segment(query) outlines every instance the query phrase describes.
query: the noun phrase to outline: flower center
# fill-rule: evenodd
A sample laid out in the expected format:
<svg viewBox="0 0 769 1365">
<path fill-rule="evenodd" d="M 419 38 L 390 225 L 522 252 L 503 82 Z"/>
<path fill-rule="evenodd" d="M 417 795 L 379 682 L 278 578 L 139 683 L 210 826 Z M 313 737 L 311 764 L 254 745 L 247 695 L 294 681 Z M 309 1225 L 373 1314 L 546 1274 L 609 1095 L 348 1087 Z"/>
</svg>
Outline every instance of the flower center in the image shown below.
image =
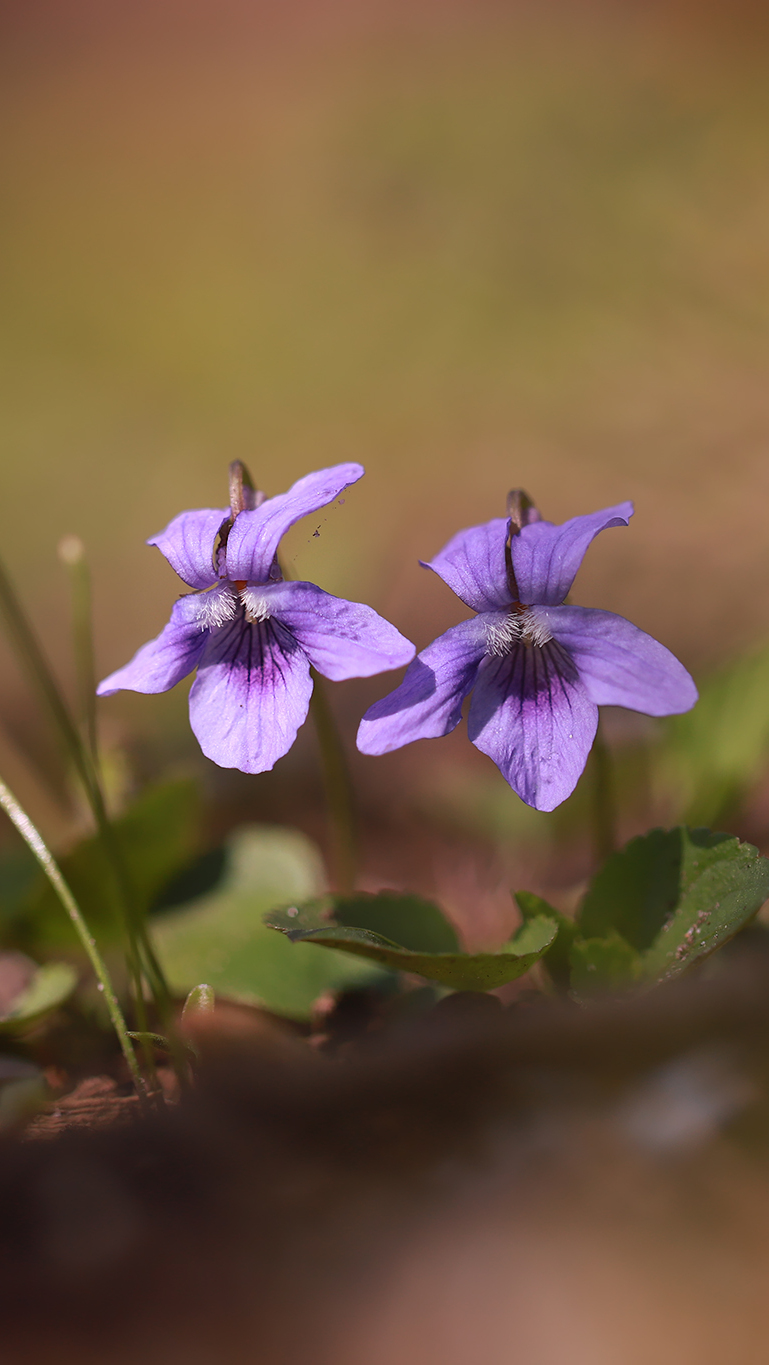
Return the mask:
<svg viewBox="0 0 769 1365">
<path fill-rule="evenodd" d="M 240 580 L 235 582 L 234 586 L 238 592 L 245 611 L 246 619 L 253 623 L 263 622 L 270 618 L 270 613 L 266 596 L 258 587 L 248 587 L 245 582 Z"/>
<path fill-rule="evenodd" d="M 497 656 L 503 656 L 511 652 L 516 645 L 521 644 L 525 646 L 541 648 L 551 640 L 552 636 L 545 623 L 539 618 L 531 607 L 516 602 L 502 621 L 490 623 L 488 629 L 488 653 Z"/>
</svg>

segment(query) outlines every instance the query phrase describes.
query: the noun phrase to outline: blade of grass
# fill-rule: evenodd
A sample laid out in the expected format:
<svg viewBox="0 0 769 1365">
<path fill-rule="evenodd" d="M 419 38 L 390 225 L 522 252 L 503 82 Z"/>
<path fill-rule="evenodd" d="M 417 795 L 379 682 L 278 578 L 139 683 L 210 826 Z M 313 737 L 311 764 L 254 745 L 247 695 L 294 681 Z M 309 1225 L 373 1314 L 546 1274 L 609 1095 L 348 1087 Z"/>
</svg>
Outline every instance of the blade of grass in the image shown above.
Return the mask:
<svg viewBox="0 0 769 1365">
<path fill-rule="evenodd" d="M 23 666 L 49 712 L 81 783 L 94 817 L 95 824 L 114 877 L 126 933 L 126 955 L 133 988 L 135 1010 L 140 1032 L 148 1033 L 142 983 L 145 972 L 164 1022 L 170 1010 L 170 995 L 165 978 L 149 941 L 146 928 L 135 909 L 135 900 L 128 871 L 109 819 L 99 776 L 88 747 L 84 742 L 33 629 L 29 622 L 4 565 L 0 562 L 0 608 L 8 633 Z M 150 1076 L 154 1069 L 151 1057 L 147 1056 Z M 142 962 L 142 952 L 146 962 L 146 969 Z"/>
<path fill-rule="evenodd" d="M 146 1094 L 146 1090 L 129 1036 L 126 1024 L 106 966 L 70 889 L 63 877 L 58 865 L 39 832 L 4 782 L 0 778 L 0 805 L 21 835 L 36 858 L 54 889 L 79 938 L 103 992 L 109 1015 L 138 1094 L 143 1098 Z"/>
</svg>

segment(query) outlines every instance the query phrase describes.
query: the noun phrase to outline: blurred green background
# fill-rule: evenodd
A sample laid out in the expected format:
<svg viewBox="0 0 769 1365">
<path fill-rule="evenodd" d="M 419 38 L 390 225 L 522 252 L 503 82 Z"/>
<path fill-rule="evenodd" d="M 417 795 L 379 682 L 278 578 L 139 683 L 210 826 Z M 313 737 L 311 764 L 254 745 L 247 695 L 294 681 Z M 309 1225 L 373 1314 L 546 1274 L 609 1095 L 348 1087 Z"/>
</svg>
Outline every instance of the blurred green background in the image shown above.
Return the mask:
<svg viewBox="0 0 769 1365">
<path fill-rule="evenodd" d="M 664 641 L 701 677 L 769 636 L 769 81 L 769 44 L 759 8 L 713 5 L 337 3 L 29 3 L 2 7 L 0 110 L 0 351 L 0 546 L 61 675 L 72 685 L 66 584 L 55 546 L 66 532 L 83 537 L 93 566 L 99 672 L 110 672 L 163 625 L 179 583 L 146 539 L 183 508 L 224 503 L 227 461 L 240 456 L 270 495 L 313 467 L 359 458 L 369 472 L 345 503 L 292 531 L 287 554 L 292 573 L 372 604 L 421 646 L 465 614 L 446 588 L 417 566 L 461 526 L 500 515 L 509 486 L 524 486 L 554 521 L 629 497 L 636 501 L 635 522 L 596 541 L 577 582 L 575 600 L 621 612 Z M 511 911 L 506 884 L 571 885 L 591 863 L 584 828 L 556 867 L 551 838 L 570 818 L 529 816 L 460 730 L 452 738 L 353 764 L 364 810 L 369 884 L 413 884 L 444 897 L 460 920 L 472 904 L 478 937 L 493 936 Z M 208 797 L 204 839 L 212 843 L 246 818 L 285 822 L 323 834 L 315 745 L 308 727 L 274 773 L 250 779 L 216 770 L 195 751 L 182 687 L 160 699 L 123 695 L 102 705 L 105 742 L 126 752 L 129 784 L 170 771 L 199 771 Z M 54 841 L 71 830 L 53 744 L 5 644 L 0 651 L 0 763 Z M 694 769 L 651 773 L 641 743 L 661 733 L 643 721 L 610 716 L 609 739 L 628 750 L 623 831 L 640 827 L 696 795 Z M 760 673 L 743 766 L 753 787 L 742 803 L 740 832 L 769 838 L 769 790 L 762 787 L 769 703 Z M 350 739 L 362 709 L 396 681 L 388 677 L 333 688 L 339 721 Z"/>
</svg>

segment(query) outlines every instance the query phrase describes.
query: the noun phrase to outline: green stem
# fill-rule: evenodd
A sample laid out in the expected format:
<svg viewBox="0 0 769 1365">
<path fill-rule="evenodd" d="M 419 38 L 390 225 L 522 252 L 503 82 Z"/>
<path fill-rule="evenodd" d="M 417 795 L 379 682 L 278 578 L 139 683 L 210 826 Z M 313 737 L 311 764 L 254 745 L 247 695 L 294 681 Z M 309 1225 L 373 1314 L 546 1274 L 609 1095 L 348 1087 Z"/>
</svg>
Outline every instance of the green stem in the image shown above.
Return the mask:
<svg viewBox="0 0 769 1365">
<path fill-rule="evenodd" d="M 600 721 L 592 751 L 592 820 L 594 853 L 597 864 L 602 865 L 615 850 L 617 845 L 616 832 L 616 805 L 614 788 L 612 759 L 610 750 L 606 743 Z"/>
<path fill-rule="evenodd" d="M 332 844 L 332 871 L 336 889 L 343 895 L 352 893 L 356 885 L 358 857 L 354 810 L 354 795 L 343 744 L 327 696 L 323 680 L 312 670 L 314 686 L 311 702 L 311 710 L 319 744 Z"/>
<path fill-rule="evenodd" d="M 66 567 L 70 581 L 73 647 L 77 682 L 79 713 L 95 773 L 99 774 L 99 760 L 97 730 L 96 685 L 92 622 L 91 582 L 89 568 L 82 541 L 76 536 L 67 536 L 59 543 L 59 557 Z"/>
<path fill-rule="evenodd" d="M 0 779 L 0 805 L 21 835 L 42 867 L 71 922 L 81 942 L 103 992 L 109 1015 L 138 1093 L 142 1097 L 146 1090 L 129 1037 L 126 1024 L 106 966 L 70 889 L 65 881 L 53 856 L 36 828 L 7 786 Z"/>
</svg>

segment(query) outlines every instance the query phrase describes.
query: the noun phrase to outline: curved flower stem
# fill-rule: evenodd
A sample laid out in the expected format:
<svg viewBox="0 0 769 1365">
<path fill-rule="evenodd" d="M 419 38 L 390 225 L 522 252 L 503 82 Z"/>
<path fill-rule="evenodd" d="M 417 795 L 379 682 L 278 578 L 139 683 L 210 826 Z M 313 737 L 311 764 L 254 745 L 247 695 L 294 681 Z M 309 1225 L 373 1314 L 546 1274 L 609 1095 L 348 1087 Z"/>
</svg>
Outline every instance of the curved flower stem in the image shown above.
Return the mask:
<svg viewBox="0 0 769 1365">
<path fill-rule="evenodd" d="M 147 961 L 147 975 L 162 1012 L 167 1010 L 169 991 L 162 970 L 149 944 L 146 928 L 137 913 L 130 877 L 108 816 L 100 779 L 88 748 L 84 743 L 34 632 L 19 601 L 7 572 L 0 561 L 0 609 L 18 656 L 41 695 L 61 736 L 89 803 L 106 857 L 112 869 L 127 938 L 127 958 L 133 985 L 139 1031 L 148 1032 L 141 982 L 143 973 L 142 950 Z"/>
<path fill-rule="evenodd" d="M 336 889 L 343 895 L 350 895 L 355 888 L 358 868 L 358 844 L 356 827 L 354 791 L 343 744 L 327 695 L 324 680 L 315 669 L 310 669 L 313 686 L 310 707 L 318 740 L 332 846 L 332 873 Z M 291 574 L 281 561 L 280 567 L 283 578 L 290 582 Z"/>
<path fill-rule="evenodd" d="M 318 739 L 332 842 L 332 857 L 333 879 L 339 892 L 344 895 L 351 894 L 355 887 L 358 863 L 358 855 L 354 811 L 354 793 L 341 737 L 327 697 L 323 681 L 313 668 L 312 675 L 314 686 L 310 705 Z"/>
<path fill-rule="evenodd" d="M 75 900 L 53 856 L 36 828 L 7 786 L 0 780 L 0 805 L 21 835 L 42 867 L 72 924 L 90 961 L 104 996 L 109 1015 L 138 1093 L 142 1097 L 147 1093 L 129 1037 L 125 1021 L 106 966 Z"/>
<path fill-rule="evenodd" d="M 615 850 L 617 845 L 616 832 L 616 808 L 611 751 L 605 741 L 600 720 L 592 751 L 592 821 L 594 854 L 599 867 Z"/>
</svg>

